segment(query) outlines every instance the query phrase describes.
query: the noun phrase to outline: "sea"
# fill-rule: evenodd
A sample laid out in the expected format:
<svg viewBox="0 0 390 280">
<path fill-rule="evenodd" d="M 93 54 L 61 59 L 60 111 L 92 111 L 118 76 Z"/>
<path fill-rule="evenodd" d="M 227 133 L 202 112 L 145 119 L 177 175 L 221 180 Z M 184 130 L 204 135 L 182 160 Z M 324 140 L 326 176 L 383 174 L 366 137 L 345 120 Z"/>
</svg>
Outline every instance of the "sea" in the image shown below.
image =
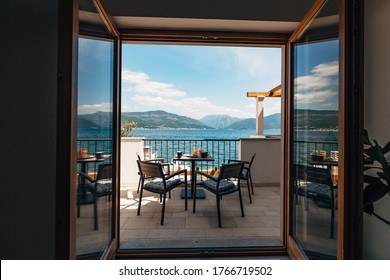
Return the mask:
<svg viewBox="0 0 390 280">
<path fill-rule="evenodd" d="M 229 130 L 217 129 L 213 130 L 181 129 L 134 129 L 132 135 L 134 137 L 143 137 L 146 139 L 232 139 L 249 138 L 250 136 L 255 134 L 255 130 Z M 338 138 L 338 131 L 332 130 L 301 130 L 295 132 L 295 139 L 302 141 L 330 141 L 335 142 Z M 112 132 L 110 129 L 88 128 L 78 128 L 78 139 L 103 138 L 111 138 Z M 272 129 L 270 130 L 265 130 L 263 134 L 270 136 L 280 135 L 280 129 Z"/>
<path fill-rule="evenodd" d="M 169 129 L 134 129 L 132 137 L 143 137 L 147 146 L 153 151 L 157 153 L 156 157 L 169 161 L 174 153 L 178 150 L 188 153 L 197 145 L 203 145 L 215 159 L 216 167 L 224 162 L 226 157 L 233 159 L 237 158 L 238 142 L 233 142 L 227 140 L 237 140 L 243 138 L 250 138 L 251 135 L 255 134 L 255 130 L 223 130 Z M 305 162 L 310 153 L 314 150 L 325 150 L 330 156 L 331 152 L 338 149 L 337 141 L 338 131 L 322 130 L 318 131 L 300 130 L 295 132 L 294 157 L 294 162 L 300 163 Z M 111 145 L 112 131 L 109 129 L 80 128 L 78 131 L 78 148 L 87 148 L 91 153 L 98 150 L 107 153 L 111 153 Z M 265 135 L 274 136 L 280 135 L 280 130 L 265 130 Z M 183 142 L 179 141 L 154 141 L 157 139 L 168 139 L 183 140 Z M 217 142 L 221 144 L 213 144 L 213 140 L 223 140 Z M 225 141 L 230 143 L 225 145 Z M 201 142 L 196 142 L 202 140 Z"/>
</svg>

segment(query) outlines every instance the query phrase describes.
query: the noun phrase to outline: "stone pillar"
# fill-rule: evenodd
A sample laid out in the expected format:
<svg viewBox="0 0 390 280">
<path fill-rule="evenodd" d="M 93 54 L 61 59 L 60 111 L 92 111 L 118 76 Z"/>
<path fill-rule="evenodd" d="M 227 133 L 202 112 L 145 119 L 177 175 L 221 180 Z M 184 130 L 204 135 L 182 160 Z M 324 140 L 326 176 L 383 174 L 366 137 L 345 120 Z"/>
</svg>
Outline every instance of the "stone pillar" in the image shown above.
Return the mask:
<svg viewBox="0 0 390 280">
<path fill-rule="evenodd" d="M 257 97 L 255 98 L 256 102 L 256 135 L 259 136 L 264 136 L 264 105 L 263 100 L 264 102 L 264 97 Z"/>
<path fill-rule="evenodd" d="M 264 131 L 264 97 L 262 96 L 255 96 L 256 108 L 256 134 L 249 136 L 252 138 L 265 138 Z"/>
</svg>

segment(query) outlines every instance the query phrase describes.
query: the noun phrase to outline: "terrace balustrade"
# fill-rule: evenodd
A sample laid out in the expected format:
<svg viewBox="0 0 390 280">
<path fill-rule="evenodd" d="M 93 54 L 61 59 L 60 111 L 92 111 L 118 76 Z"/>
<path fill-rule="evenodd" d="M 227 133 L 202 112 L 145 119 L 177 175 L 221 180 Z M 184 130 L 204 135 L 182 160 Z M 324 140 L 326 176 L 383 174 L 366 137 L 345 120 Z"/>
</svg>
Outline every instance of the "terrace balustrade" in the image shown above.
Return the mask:
<svg viewBox="0 0 390 280">
<path fill-rule="evenodd" d="M 199 170 L 204 171 L 211 171 L 225 163 L 230 159 L 240 159 L 240 151 L 242 143 L 239 139 L 142 139 L 140 142 L 143 148 L 145 158 L 149 157 L 154 158 L 162 158 L 166 162 L 171 162 L 177 151 L 181 151 L 185 154 L 192 154 L 194 149 L 207 151 L 215 160 L 211 162 L 198 163 Z M 294 141 L 294 164 L 307 165 L 307 159 L 311 154 L 313 150 L 325 150 L 328 156 L 333 151 L 338 151 L 338 142 L 332 141 Z M 106 154 L 111 154 L 112 148 L 112 139 L 106 138 L 86 138 L 77 140 L 77 150 L 86 149 L 91 156 L 96 152 L 103 152 Z M 89 172 L 96 170 L 98 163 L 97 165 L 91 164 L 87 167 Z M 112 158 L 108 158 L 104 163 L 110 163 Z"/>
</svg>

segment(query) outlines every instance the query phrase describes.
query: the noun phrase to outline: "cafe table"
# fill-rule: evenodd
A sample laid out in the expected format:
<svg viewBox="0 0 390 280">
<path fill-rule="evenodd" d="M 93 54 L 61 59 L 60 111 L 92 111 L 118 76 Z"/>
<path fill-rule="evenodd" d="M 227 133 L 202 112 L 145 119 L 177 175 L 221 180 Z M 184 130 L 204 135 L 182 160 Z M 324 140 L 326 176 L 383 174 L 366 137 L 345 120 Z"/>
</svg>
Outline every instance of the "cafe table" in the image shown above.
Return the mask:
<svg viewBox="0 0 390 280">
<path fill-rule="evenodd" d="M 335 166 L 338 166 L 339 163 L 338 160 L 336 160 L 329 158 L 322 160 L 323 161 L 313 160 L 310 156 L 307 160 L 307 161 L 310 165 L 317 166 L 324 166 L 330 169 Z M 364 159 L 364 164 L 372 164 L 374 163 L 372 160 L 365 158 Z"/>
<path fill-rule="evenodd" d="M 111 157 L 111 155 L 104 155 L 101 157 L 97 158 L 96 156 L 90 155 L 82 155 L 84 156 L 79 156 L 77 159 L 77 163 L 80 163 L 81 165 L 81 172 L 87 174 L 88 170 L 88 168 L 87 168 L 89 163 L 103 162 L 107 159 Z"/>
<path fill-rule="evenodd" d="M 332 166 L 338 166 L 338 162 L 337 160 L 329 159 L 325 159 L 321 161 L 315 160 L 311 159 L 313 158 L 308 158 L 307 161 L 310 165 L 317 166 L 324 166 L 328 168 L 329 169 L 331 169 Z"/>
<path fill-rule="evenodd" d="M 191 189 L 187 191 L 187 198 L 192 198 L 193 196 L 193 191 L 195 187 L 196 181 L 196 177 L 195 172 L 196 162 L 207 162 L 214 161 L 214 158 L 210 156 L 204 157 L 189 155 L 184 154 L 182 157 L 178 158 L 179 157 L 175 157 L 171 160 L 174 162 L 182 161 L 186 161 L 190 163 L 191 169 Z M 197 189 L 196 192 L 195 197 L 198 198 L 205 198 L 205 194 L 203 189 Z M 185 190 L 182 190 L 181 194 L 181 198 L 185 198 Z"/>
</svg>

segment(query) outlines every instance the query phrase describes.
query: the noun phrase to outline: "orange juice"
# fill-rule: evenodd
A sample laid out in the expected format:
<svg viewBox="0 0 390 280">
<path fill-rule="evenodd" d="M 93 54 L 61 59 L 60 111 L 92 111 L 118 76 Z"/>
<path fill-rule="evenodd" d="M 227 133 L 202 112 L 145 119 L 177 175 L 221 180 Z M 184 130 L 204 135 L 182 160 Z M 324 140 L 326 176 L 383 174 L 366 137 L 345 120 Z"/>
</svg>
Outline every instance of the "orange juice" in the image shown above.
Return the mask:
<svg viewBox="0 0 390 280">
<path fill-rule="evenodd" d="M 326 158 L 326 151 L 322 150 L 320 152 L 320 156 L 322 156 L 325 161 Z"/>
</svg>

